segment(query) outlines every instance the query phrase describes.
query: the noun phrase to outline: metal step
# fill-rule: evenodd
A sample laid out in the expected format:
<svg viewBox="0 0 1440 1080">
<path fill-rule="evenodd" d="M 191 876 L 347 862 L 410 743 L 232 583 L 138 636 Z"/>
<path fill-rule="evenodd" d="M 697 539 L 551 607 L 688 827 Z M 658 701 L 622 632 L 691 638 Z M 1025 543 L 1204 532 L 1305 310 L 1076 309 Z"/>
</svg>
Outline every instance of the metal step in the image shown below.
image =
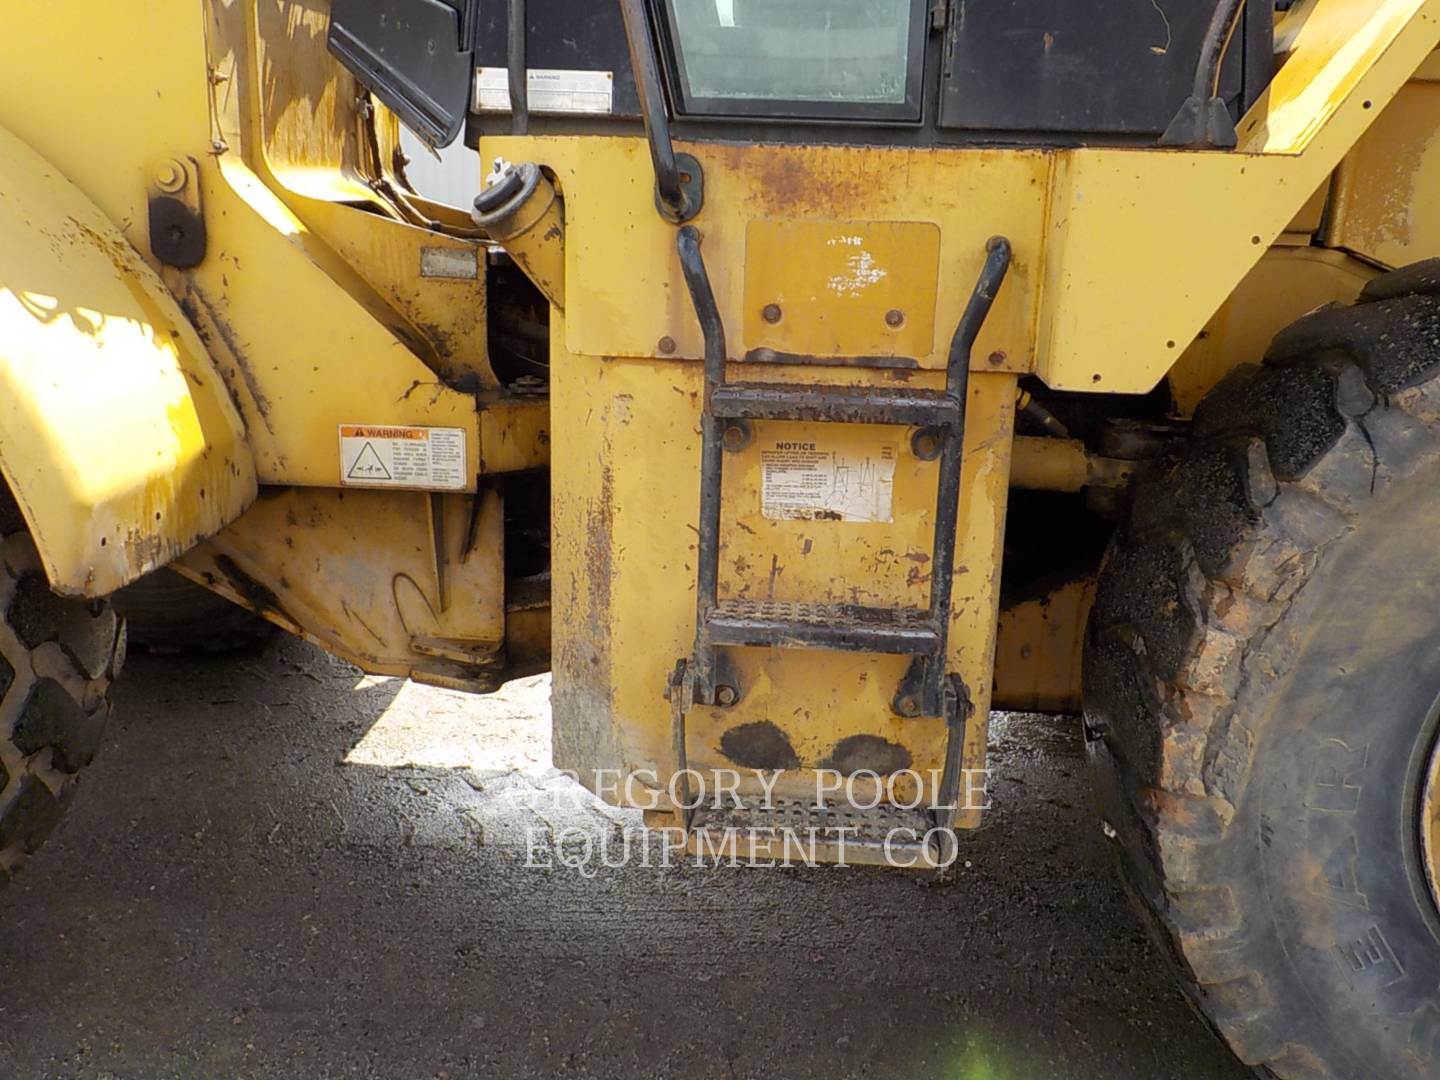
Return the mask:
<svg viewBox="0 0 1440 1080">
<path fill-rule="evenodd" d="M 878 387 L 730 382 L 714 387 L 711 403 L 712 414 L 722 419 L 819 421 L 845 423 L 868 423 L 926 427 L 947 427 L 958 423 L 961 413 L 957 401 L 944 391 L 902 387 Z"/>
<path fill-rule="evenodd" d="M 927 610 L 799 603 L 782 601 L 722 600 L 704 622 L 709 641 L 714 645 L 800 647 L 905 655 L 936 655 L 943 641 Z"/>
</svg>

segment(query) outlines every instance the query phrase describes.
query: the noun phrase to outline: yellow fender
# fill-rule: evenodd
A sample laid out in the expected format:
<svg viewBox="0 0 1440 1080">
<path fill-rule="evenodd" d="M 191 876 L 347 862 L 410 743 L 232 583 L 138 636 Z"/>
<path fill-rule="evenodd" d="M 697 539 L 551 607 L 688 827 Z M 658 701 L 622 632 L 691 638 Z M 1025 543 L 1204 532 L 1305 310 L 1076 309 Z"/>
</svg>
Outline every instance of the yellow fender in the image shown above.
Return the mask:
<svg viewBox="0 0 1440 1080">
<path fill-rule="evenodd" d="M 256 473 L 243 423 L 202 342 L 160 279 L 103 213 L 53 167 L 5 128 L 0 126 L 0 468 L 30 527 L 52 587 L 66 594 L 101 597 L 176 557 L 236 518 L 256 497 Z"/>
</svg>

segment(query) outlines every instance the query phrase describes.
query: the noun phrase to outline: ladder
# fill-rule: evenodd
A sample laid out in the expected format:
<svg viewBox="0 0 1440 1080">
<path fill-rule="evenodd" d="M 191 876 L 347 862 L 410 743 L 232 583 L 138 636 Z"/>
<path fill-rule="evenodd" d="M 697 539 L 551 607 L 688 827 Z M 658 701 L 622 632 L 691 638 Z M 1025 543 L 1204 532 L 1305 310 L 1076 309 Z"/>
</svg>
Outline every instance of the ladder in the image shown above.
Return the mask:
<svg viewBox="0 0 1440 1080">
<path fill-rule="evenodd" d="M 912 660 L 894 695 L 892 707 L 902 717 L 943 717 L 949 728 L 935 824 L 949 828 L 958 793 L 965 726 L 974 707 L 962 678 L 946 670 L 970 353 L 1009 267 L 1012 247 L 1003 236 L 990 239 L 983 268 L 950 344 L 944 390 L 728 381 L 725 331 L 702 255 L 700 231 L 689 225 L 680 228 L 677 243 L 681 268 L 704 339 L 704 369 L 696 627 L 692 656 L 678 660 L 665 690 L 671 704 L 673 745 L 682 802 L 689 803 L 685 716 L 695 704 L 733 706 L 743 692 L 723 649 L 735 646 L 826 649 L 909 656 Z M 917 428 L 910 445 L 919 458 L 939 461 L 929 605 L 925 608 L 884 608 L 842 604 L 718 598 L 723 457 L 750 442 L 750 422 L 777 420 L 886 425 Z M 686 829 L 692 824 L 689 811 L 682 811 Z"/>
</svg>

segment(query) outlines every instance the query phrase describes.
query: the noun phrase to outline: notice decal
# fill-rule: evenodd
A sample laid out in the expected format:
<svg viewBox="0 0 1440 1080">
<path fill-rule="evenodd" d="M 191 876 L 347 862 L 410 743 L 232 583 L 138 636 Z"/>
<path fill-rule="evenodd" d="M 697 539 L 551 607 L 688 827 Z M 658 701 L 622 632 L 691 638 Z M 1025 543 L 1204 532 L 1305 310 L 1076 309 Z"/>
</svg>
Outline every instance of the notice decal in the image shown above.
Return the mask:
<svg viewBox="0 0 1440 1080">
<path fill-rule="evenodd" d="M 762 449 L 762 509 L 765 517 L 774 520 L 828 520 L 854 522 L 893 522 L 892 500 L 896 455 L 894 446 L 881 446 L 860 452 L 833 449 L 815 441 L 779 440 Z"/>
</svg>

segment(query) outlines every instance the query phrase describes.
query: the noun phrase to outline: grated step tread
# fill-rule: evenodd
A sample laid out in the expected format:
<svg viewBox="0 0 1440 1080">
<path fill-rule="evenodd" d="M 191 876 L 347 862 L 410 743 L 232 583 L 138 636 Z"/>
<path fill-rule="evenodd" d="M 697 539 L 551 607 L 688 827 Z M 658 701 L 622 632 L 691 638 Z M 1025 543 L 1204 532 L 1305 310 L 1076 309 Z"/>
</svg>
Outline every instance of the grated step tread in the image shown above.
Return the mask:
<svg viewBox="0 0 1440 1080">
<path fill-rule="evenodd" d="M 819 604 L 788 601 L 737 599 L 723 601 L 705 622 L 712 643 L 719 645 L 740 645 L 829 648 L 845 651 L 868 651 L 910 655 L 928 655 L 938 648 L 940 637 L 928 610 L 867 607 L 847 604 Z"/>
</svg>

